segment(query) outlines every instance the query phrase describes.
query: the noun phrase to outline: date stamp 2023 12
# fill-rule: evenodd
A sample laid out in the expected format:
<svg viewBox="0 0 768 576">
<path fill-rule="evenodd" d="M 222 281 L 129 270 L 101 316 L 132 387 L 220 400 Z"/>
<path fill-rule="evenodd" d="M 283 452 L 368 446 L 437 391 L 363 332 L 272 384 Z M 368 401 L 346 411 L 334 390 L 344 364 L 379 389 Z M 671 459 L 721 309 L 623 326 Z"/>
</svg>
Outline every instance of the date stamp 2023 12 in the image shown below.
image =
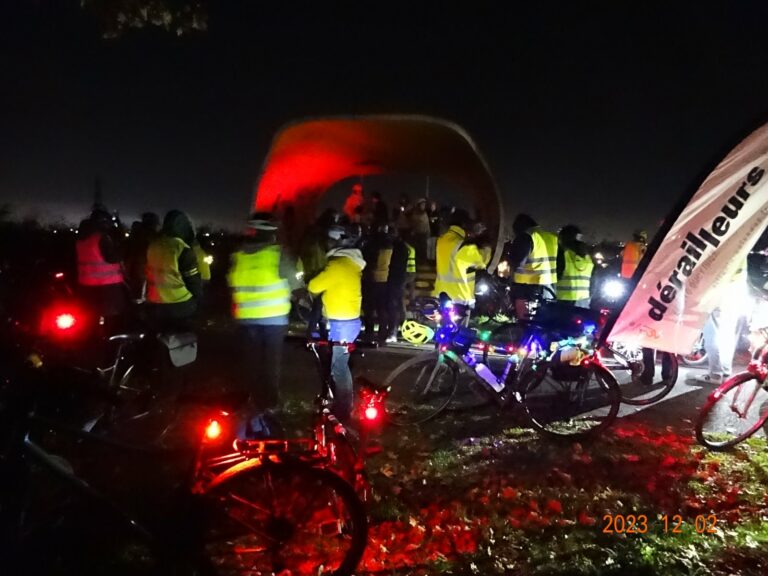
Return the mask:
<svg viewBox="0 0 768 576">
<path fill-rule="evenodd" d="M 698 515 L 691 519 L 685 519 L 680 515 L 673 515 L 663 514 L 650 517 L 644 514 L 605 514 L 602 519 L 602 532 L 609 534 L 644 534 L 656 526 L 660 527 L 664 533 L 679 534 L 683 533 L 686 525 L 691 525 L 697 534 L 717 533 L 717 516 L 713 514 L 705 515 Z"/>
</svg>

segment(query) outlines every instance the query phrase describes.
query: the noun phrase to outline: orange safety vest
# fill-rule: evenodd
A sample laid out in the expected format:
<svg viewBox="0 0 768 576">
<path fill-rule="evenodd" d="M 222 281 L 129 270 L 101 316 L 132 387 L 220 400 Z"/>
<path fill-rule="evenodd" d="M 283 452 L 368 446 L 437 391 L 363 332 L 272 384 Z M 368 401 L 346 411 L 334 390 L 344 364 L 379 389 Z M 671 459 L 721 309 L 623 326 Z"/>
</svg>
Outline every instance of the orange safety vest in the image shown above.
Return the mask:
<svg viewBox="0 0 768 576">
<path fill-rule="evenodd" d="M 97 233 L 76 241 L 78 280 L 79 284 L 86 286 L 100 286 L 118 284 L 123 282 L 122 266 L 118 263 L 109 263 L 103 258 L 99 245 L 103 234 Z"/>
<path fill-rule="evenodd" d="M 638 242 L 631 241 L 627 243 L 622 253 L 621 276 L 625 278 L 631 278 L 638 266 L 641 259 L 645 252 L 645 246 Z"/>
</svg>

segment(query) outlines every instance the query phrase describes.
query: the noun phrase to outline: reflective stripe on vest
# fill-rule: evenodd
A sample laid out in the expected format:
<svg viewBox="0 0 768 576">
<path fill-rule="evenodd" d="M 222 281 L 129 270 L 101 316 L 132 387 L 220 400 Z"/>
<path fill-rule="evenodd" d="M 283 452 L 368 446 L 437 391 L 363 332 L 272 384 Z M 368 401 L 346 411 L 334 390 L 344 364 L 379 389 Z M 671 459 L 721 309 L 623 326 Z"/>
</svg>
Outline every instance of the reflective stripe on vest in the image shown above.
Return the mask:
<svg viewBox="0 0 768 576">
<path fill-rule="evenodd" d="M 534 244 L 531 252 L 523 265 L 515 270 L 513 281 L 518 284 L 541 285 L 551 285 L 557 282 L 556 266 L 557 261 L 558 240 L 556 234 L 535 229 L 529 233 Z"/>
<path fill-rule="evenodd" d="M 181 303 L 190 300 L 192 296 L 185 284 L 179 269 L 179 258 L 183 251 L 190 248 L 185 242 L 176 237 L 160 236 L 149 245 L 147 252 L 146 274 L 147 282 L 147 300 L 152 303 L 163 304 Z"/>
<path fill-rule="evenodd" d="M 588 299 L 590 296 L 590 282 L 594 266 L 590 256 L 580 256 L 571 250 L 564 250 L 564 259 L 565 265 L 562 277 L 558 277 L 557 288 L 557 298 L 561 300 L 574 301 Z"/>
<path fill-rule="evenodd" d="M 79 284 L 86 286 L 100 286 L 118 284 L 123 283 L 123 275 L 120 263 L 108 263 L 103 257 L 100 249 L 101 233 L 96 233 L 76 242 L 78 278 Z"/>
<path fill-rule="evenodd" d="M 411 274 L 416 274 L 416 251 L 414 247 L 406 243 L 406 246 L 408 253 L 406 269 L 406 273 Z"/>
<path fill-rule="evenodd" d="M 627 243 L 622 253 L 621 276 L 625 278 L 631 278 L 637 268 L 646 248 L 642 244 L 633 241 Z"/>
<path fill-rule="evenodd" d="M 279 271 L 281 255 L 280 248 L 276 245 L 271 245 L 253 253 L 237 252 L 233 254 L 233 264 L 229 274 L 229 281 L 232 291 L 234 317 L 239 320 L 253 320 L 286 316 L 290 311 L 290 287 L 288 281 L 280 277 Z"/>
</svg>

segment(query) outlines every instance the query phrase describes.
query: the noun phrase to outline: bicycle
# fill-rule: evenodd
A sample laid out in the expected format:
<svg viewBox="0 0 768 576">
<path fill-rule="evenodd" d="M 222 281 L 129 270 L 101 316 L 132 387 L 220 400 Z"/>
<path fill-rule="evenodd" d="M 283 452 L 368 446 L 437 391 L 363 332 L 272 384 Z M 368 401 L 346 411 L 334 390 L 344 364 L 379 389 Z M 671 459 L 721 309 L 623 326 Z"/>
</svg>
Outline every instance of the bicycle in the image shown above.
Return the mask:
<svg viewBox="0 0 768 576">
<path fill-rule="evenodd" d="M 600 355 L 603 365 L 613 373 L 621 388 L 622 402 L 629 405 L 638 406 L 644 406 L 657 402 L 667 396 L 673 389 L 678 379 L 679 367 L 677 355 L 664 352 L 660 353 L 662 366 L 660 379 L 655 378 L 651 384 L 643 384 L 643 375 L 648 366 L 646 366 L 642 348 L 630 346 L 617 342 L 608 341 L 600 349 Z M 652 353 L 654 365 L 656 353 Z M 655 373 L 655 365 L 650 367 Z M 665 378 L 663 372 L 668 372 Z"/>
<path fill-rule="evenodd" d="M 349 519 L 355 531 L 348 553 L 333 574 L 352 574 L 364 552 L 367 521 L 362 504 L 370 499 L 371 491 L 365 470 L 365 457 L 376 451 L 367 448 L 368 425 L 380 422 L 384 416 L 384 406 L 388 389 L 378 388 L 367 382 L 360 382 L 358 410 L 361 424 L 360 450 L 354 448 L 348 429 L 332 414 L 333 386 L 329 365 L 321 352 L 335 345 L 345 346 L 350 353 L 354 348 L 354 344 L 309 340 L 306 346 L 315 356 L 321 385 L 320 392 L 315 401 L 316 410 L 313 421 L 311 437 L 294 439 L 238 439 L 233 444 L 235 452 L 200 460 L 199 464 L 204 468 L 215 472 L 222 467 L 226 468 L 204 489 L 208 494 L 223 482 L 227 481 L 228 471 L 261 470 L 266 474 L 272 474 L 275 466 L 300 466 L 332 476 L 337 484 L 341 481 L 352 491 L 344 497 L 355 496 L 355 503 L 345 503 L 352 511 Z M 287 518 L 273 528 L 279 533 L 291 532 Z M 291 477 L 292 468 L 286 468 L 279 473 L 283 482 L 295 482 Z M 344 535 L 349 529 L 339 523 L 328 527 Z M 309 573 L 306 566 L 298 573 Z M 265 481 L 264 486 L 271 485 Z"/>
<path fill-rule="evenodd" d="M 700 411 L 695 424 L 695 432 L 698 442 L 713 451 L 727 450 L 763 430 L 768 437 L 768 382 L 768 328 L 762 328 L 757 333 L 752 360 L 745 371 L 734 375 L 709 394 L 707 401 Z"/>
<path fill-rule="evenodd" d="M 615 378 L 601 363 L 597 354 L 589 349 L 596 327 L 588 310 L 542 302 L 535 318 L 511 326 L 518 333 L 500 346 L 490 342 L 492 332 L 459 327 L 452 303 L 445 297 L 441 302 L 440 327 L 436 335 L 437 350 L 413 357 L 394 370 L 383 384 L 390 389 L 388 411 L 390 421 L 398 425 L 416 425 L 430 420 L 446 409 L 456 393 L 460 374 L 468 375 L 471 390 L 492 399 L 501 409 L 512 403 L 521 405 L 531 426 L 545 434 L 573 438 L 594 434 L 606 428 L 617 417 L 620 401 L 620 390 Z M 498 375 L 488 367 L 488 352 L 500 353 L 505 359 L 504 370 Z M 554 309 L 566 314 L 569 320 L 558 328 L 545 316 Z M 477 361 L 476 352 L 482 352 L 482 361 Z"/>
<path fill-rule="evenodd" d="M 140 518 L 88 484 L 65 461 L 43 449 L 31 436 L 35 424 L 43 422 L 45 429 L 79 437 L 82 446 L 99 445 L 148 452 L 78 429 L 71 428 L 37 417 L 35 409 L 40 388 L 28 378 L 12 387 L 3 406 L 5 430 L 0 472 L 0 513 L 4 550 L 13 566 L 44 558 L 34 552 L 40 546 L 35 534 L 39 525 L 31 526 L 29 479 L 35 468 L 54 474 L 73 493 L 87 498 L 91 511 L 105 511 L 115 524 L 132 533 L 166 570 L 192 574 L 270 574 L 290 570 L 295 573 L 352 574 L 362 556 L 367 542 L 367 519 L 362 501 L 349 483 L 332 470 L 339 438 L 344 432 L 324 408 L 317 420 L 326 426 L 316 428 L 321 438 L 289 440 L 237 440 L 226 450 L 228 414 L 223 412 L 208 421 L 187 471 L 168 507 L 154 522 Z M 70 556 L 61 560 L 72 562 L 89 558 L 69 550 Z M 366 398 L 365 411 L 377 407 L 378 396 Z M 59 521 L 63 515 L 57 509 L 54 520 Z M 87 539 L 74 538 L 73 543 L 85 543 Z M 37 380 L 46 375 L 35 373 Z"/>
<path fill-rule="evenodd" d="M 59 418 L 65 414 L 73 421 L 77 421 L 86 429 L 112 434 L 124 433 L 134 438 L 140 432 L 150 441 L 162 439 L 169 429 L 169 422 L 175 417 L 176 403 L 181 387 L 179 369 L 196 361 L 197 336 L 190 332 L 153 332 L 137 331 L 114 334 L 105 333 L 106 326 L 69 292 L 70 297 L 55 301 L 40 312 L 38 322 L 15 322 L 13 344 L 18 348 L 32 349 L 31 356 L 37 367 L 49 370 L 68 385 L 59 387 L 59 393 L 51 396 L 50 410 Z M 103 349 L 96 358 L 92 352 Z"/>
</svg>

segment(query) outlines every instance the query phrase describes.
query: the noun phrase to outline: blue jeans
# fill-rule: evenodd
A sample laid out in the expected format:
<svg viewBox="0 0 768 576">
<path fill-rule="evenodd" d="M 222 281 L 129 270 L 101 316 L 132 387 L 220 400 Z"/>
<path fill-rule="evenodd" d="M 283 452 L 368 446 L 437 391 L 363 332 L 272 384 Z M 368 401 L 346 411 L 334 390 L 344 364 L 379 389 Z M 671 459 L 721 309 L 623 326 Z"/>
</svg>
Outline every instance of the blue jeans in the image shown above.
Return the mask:
<svg viewBox="0 0 768 576">
<path fill-rule="evenodd" d="M 345 347 L 335 345 L 332 352 L 331 367 L 331 372 L 334 388 L 334 402 L 333 413 L 342 421 L 347 422 L 351 416 L 353 405 L 353 380 L 349 365 L 349 353 Z M 339 321 L 330 319 L 330 341 L 353 343 L 360 333 L 361 323 L 360 319 Z"/>
</svg>

